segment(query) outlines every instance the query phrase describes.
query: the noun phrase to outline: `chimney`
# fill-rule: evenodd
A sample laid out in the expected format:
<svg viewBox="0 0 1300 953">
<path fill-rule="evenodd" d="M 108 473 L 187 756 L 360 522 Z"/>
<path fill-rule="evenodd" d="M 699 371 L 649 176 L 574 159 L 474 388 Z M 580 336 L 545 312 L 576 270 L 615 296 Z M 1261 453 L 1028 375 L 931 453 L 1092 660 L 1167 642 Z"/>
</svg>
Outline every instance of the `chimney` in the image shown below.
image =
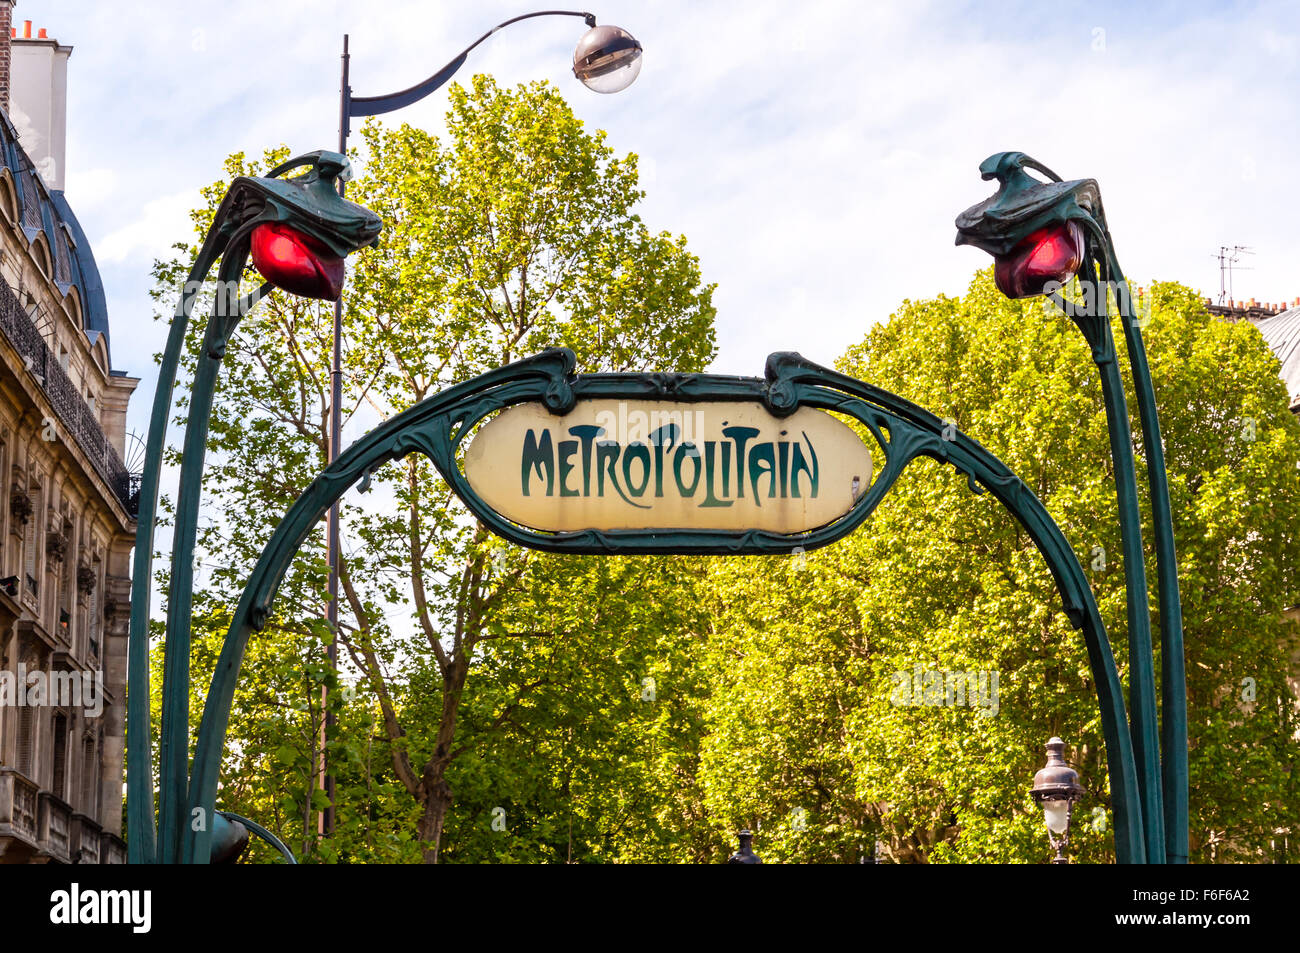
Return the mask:
<svg viewBox="0 0 1300 953">
<path fill-rule="evenodd" d="M 50 190 L 62 191 L 65 180 L 67 84 L 67 66 L 72 47 L 59 44 L 44 28 L 33 32 L 31 21 L 24 21 L 22 29 L 11 41 L 11 90 L 9 114 L 19 134 L 19 141 Z"/>
<path fill-rule="evenodd" d="M 9 110 L 10 90 L 11 46 L 11 39 L 13 35 L 12 16 L 13 0 L 0 0 L 0 108 L 7 114 Z"/>
</svg>

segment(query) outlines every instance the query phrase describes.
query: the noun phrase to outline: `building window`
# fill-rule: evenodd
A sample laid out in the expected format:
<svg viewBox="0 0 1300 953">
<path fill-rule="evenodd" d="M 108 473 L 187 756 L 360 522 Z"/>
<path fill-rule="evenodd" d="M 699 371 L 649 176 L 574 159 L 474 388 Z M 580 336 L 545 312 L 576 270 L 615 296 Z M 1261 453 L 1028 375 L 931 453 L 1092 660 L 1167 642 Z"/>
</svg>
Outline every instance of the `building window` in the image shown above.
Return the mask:
<svg viewBox="0 0 1300 953">
<path fill-rule="evenodd" d="M 52 239 L 55 250 L 55 280 L 61 284 L 67 284 L 71 282 L 70 257 L 66 235 L 60 230 L 55 233 Z"/>
<path fill-rule="evenodd" d="M 66 787 L 67 747 L 67 736 L 68 720 L 66 715 L 60 712 L 55 714 L 53 720 L 53 765 L 51 789 L 52 793 L 61 800 L 66 801 L 68 796 Z"/>
<path fill-rule="evenodd" d="M 23 206 L 22 223 L 26 228 L 39 229 L 43 227 L 43 221 L 38 202 L 39 201 L 33 172 L 19 173 L 23 196 Z"/>
<path fill-rule="evenodd" d="M 18 707 L 16 764 L 18 772 L 34 781 L 34 730 L 35 726 L 34 709 L 28 706 Z"/>
<path fill-rule="evenodd" d="M 86 612 L 88 644 L 89 655 L 93 658 L 99 658 L 99 650 L 100 628 L 102 622 L 100 608 L 100 589 L 102 584 L 100 559 L 96 556 L 92 561 L 90 566 L 91 572 L 90 580 L 91 588 L 86 597 L 87 610 Z"/>
<path fill-rule="evenodd" d="M 24 552 L 23 568 L 24 576 L 23 588 L 24 596 L 30 603 L 36 604 L 39 596 L 38 567 L 38 556 L 40 515 L 43 511 L 42 495 L 39 489 L 33 489 L 32 513 L 24 526 L 23 548 Z"/>
<path fill-rule="evenodd" d="M 96 756 L 96 745 L 93 736 L 87 735 L 83 741 L 83 752 L 82 765 L 83 777 L 82 802 L 81 806 L 84 813 L 98 821 L 97 802 L 98 780 L 98 764 Z"/>
<path fill-rule="evenodd" d="M 65 543 L 62 558 L 57 562 L 59 607 L 58 612 L 58 623 L 61 635 L 70 644 L 74 634 L 72 630 L 72 609 L 75 603 L 75 573 L 73 569 L 76 557 L 72 544 L 76 537 L 76 531 L 70 508 L 65 505 L 60 521 L 60 532 Z"/>
</svg>

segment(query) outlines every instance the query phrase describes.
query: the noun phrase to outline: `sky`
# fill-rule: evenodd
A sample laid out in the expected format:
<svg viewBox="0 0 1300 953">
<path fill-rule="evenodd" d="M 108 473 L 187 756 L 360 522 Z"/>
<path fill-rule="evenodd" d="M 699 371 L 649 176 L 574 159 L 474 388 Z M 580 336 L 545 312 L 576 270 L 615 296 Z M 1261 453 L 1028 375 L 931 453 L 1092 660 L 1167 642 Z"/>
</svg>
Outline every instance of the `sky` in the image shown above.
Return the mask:
<svg viewBox="0 0 1300 953">
<path fill-rule="evenodd" d="M 1136 284 L 1175 279 L 1218 297 L 1220 245 L 1253 248 L 1234 278 L 1235 297 L 1272 301 L 1300 298 L 1300 232 L 1294 216 L 1300 135 L 1300 5 L 1293 3 L 704 2 L 592 0 L 599 22 L 621 25 L 643 42 L 645 67 L 630 90 L 606 97 L 583 88 L 570 73 L 573 46 L 585 28 L 578 18 L 546 17 L 512 25 L 477 48 L 457 79 L 489 71 L 504 85 L 545 78 L 558 86 L 587 125 L 606 130 L 614 151 L 639 155 L 646 198 L 640 211 L 650 228 L 686 235 L 708 281 L 717 283 L 718 373 L 760 375 L 768 352 L 792 349 L 827 365 L 908 299 L 961 294 L 986 255 L 954 244 L 954 216 L 993 190 L 977 173 L 981 160 L 1004 149 L 1026 151 L 1065 177 L 1098 179 L 1121 265 Z M 152 319 L 149 267 L 177 241 L 190 239 L 198 189 L 218 179 L 224 155 L 285 144 L 295 153 L 336 146 L 341 35 L 350 34 L 354 95 L 393 93 L 429 75 L 496 23 L 532 8 L 514 2 L 228 0 L 222 3 L 20 0 L 13 16 L 74 47 L 68 75 L 67 196 L 90 238 L 107 288 L 114 366 L 144 379 L 131 405 L 129 426 L 144 433 L 165 325 Z M 441 92 L 388 118 L 441 131 L 447 100 Z"/>
</svg>

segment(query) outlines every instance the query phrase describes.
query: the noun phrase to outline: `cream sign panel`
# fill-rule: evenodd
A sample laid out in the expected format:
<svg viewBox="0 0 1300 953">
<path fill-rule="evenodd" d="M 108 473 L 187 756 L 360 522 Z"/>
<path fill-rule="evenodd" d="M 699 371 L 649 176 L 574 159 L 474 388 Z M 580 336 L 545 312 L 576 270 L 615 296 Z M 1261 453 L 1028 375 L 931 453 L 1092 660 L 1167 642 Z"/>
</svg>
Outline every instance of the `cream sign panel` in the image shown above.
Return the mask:
<svg viewBox="0 0 1300 953">
<path fill-rule="evenodd" d="M 522 404 L 506 410 L 479 429 L 465 455 L 465 473 L 470 485 L 492 509 L 516 523 L 546 531 L 649 529 L 762 530 L 786 534 L 808 531 L 842 517 L 871 482 L 873 461 L 869 449 L 848 426 L 823 411 L 804 407 L 780 419 L 755 402 L 696 403 L 599 399 L 581 401 L 565 416 L 552 415 L 541 403 Z"/>
</svg>

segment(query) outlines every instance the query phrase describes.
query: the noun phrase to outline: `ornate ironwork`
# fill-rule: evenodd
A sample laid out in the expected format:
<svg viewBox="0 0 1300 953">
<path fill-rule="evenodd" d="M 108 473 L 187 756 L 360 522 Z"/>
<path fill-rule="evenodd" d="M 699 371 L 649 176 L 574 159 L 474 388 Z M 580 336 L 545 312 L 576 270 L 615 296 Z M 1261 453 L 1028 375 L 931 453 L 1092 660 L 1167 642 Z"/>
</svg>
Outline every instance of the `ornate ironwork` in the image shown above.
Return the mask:
<svg viewBox="0 0 1300 953">
<path fill-rule="evenodd" d="M 1100 373 L 1115 471 L 1125 573 L 1130 656 L 1131 732 L 1138 759 L 1149 862 L 1187 863 L 1189 848 L 1189 783 L 1184 645 L 1176 554 L 1160 424 L 1140 324 L 1134 310 L 1132 296 L 1116 257 L 1097 183 L 1089 178 L 1064 183 L 1053 171 L 1020 151 L 992 155 L 979 166 L 983 179 L 998 179 L 998 192 L 957 216 L 957 244 L 970 243 L 1001 259 L 1038 229 L 1071 221 L 1084 229 L 1087 245 L 1078 275 L 1093 303 L 1080 309 L 1052 291 L 1046 294 L 1080 327 Z M 1160 610 L 1162 711 L 1157 719 L 1151 622 L 1131 432 L 1126 400 L 1110 324 L 1112 292 L 1124 332 L 1142 428 L 1153 517 Z M 1044 183 L 1030 176 L 1024 169 L 1036 169 L 1052 181 Z"/>
<path fill-rule="evenodd" d="M 445 390 L 384 423 L 356 442 L 313 481 L 276 529 L 253 570 L 236 609 L 215 672 L 200 725 L 189 793 L 189 811 L 213 811 L 225 734 L 240 666 L 249 638 L 267 623 L 277 589 L 301 544 L 335 501 L 377 467 L 417 451 L 427 456 L 470 509 L 492 532 L 521 545 L 550 552 L 723 554 L 784 553 L 827 545 L 853 531 L 866 519 L 912 460 L 928 456 L 963 471 L 973 492 L 991 492 L 1025 528 L 1048 563 L 1071 624 L 1083 631 L 1097 693 L 1114 799 L 1116 851 L 1120 862 L 1143 862 L 1145 857 L 1136 770 L 1117 669 L 1097 606 L 1077 556 L 1040 501 L 1018 477 L 973 439 L 947 427 L 937 416 L 893 394 L 785 352 L 768 358 L 765 379 L 706 375 L 574 374 L 575 355 L 567 349 L 553 349 Z M 653 398 L 669 395 L 676 401 L 760 401 L 779 417 L 803 407 L 819 408 L 851 417 L 867 429 L 885 457 L 884 467 L 846 515 L 810 532 L 786 535 L 767 531 L 644 530 L 541 533 L 505 520 L 479 497 L 460 470 L 458 448 L 481 420 L 512 405 L 540 401 L 554 414 L 566 414 L 580 398 Z M 183 860 L 193 863 L 209 855 L 210 831 L 187 831 Z"/>
<path fill-rule="evenodd" d="M 237 176 L 223 199 L 188 276 L 169 330 L 155 394 L 138 497 L 139 512 L 132 584 L 128 680 L 128 827 L 134 832 L 129 846 L 133 863 L 177 861 L 188 820 L 181 815 L 186 799 L 186 771 L 188 762 L 190 622 L 194 551 L 202 475 L 213 395 L 227 340 L 249 308 L 271 289 L 268 283 L 251 296 L 239 297 L 239 279 L 250 256 L 250 234 L 259 223 L 285 223 L 342 256 L 375 241 L 382 225 L 376 214 L 338 196 L 338 178 L 349 166 L 342 153 L 317 151 L 288 160 L 265 177 Z M 163 447 L 175 381 L 192 309 L 202 282 L 219 258 L 218 293 L 206 327 L 198 366 L 190 390 L 174 528 L 164 665 L 162 728 L 159 759 L 161 840 L 156 836 L 150 775 L 153 761 L 149 716 L 148 627 L 153 544 Z M 275 177 L 305 166 L 308 171 L 289 180 Z M 130 492 L 130 481 L 123 469 L 124 488 Z"/>
<path fill-rule="evenodd" d="M 130 480 L 125 467 L 86 401 L 82 398 L 41 334 L 23 309 L 15 293 L 6 280 L 0 275 L 0 330 L 22 359 L 28 372 L 49 401 L 57 420 L 70 435 L 96 471 L 130 515 L 136 515 L 131 505 Z"/>
</svg>

